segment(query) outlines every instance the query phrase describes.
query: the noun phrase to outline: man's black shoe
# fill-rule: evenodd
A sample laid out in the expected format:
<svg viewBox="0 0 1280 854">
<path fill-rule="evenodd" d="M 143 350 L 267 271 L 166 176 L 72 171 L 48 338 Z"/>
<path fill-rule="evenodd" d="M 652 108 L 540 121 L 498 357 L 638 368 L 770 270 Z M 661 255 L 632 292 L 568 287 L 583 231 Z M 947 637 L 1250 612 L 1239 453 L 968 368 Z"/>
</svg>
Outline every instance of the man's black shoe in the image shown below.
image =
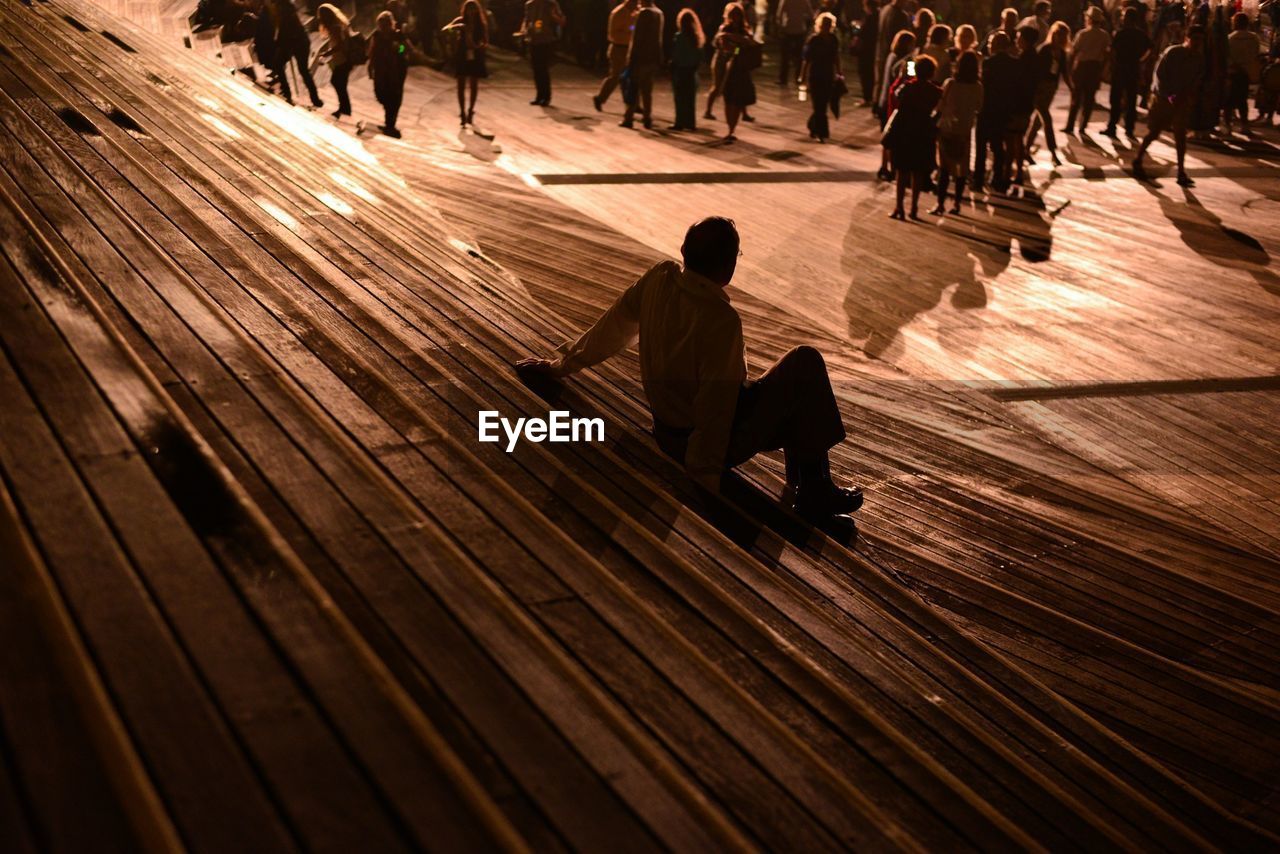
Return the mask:
<svg viewBox="0 0 1280 854">
<path fill-rule="evenodd" d="M 808 519 L 821 519 L 855 512 L 863 505 L 864 496 L 861 487 L 844 488 L 836 486 L 829 481 L 823 481 L 811 487 L 803 486 L 796 491 L 794 507 L 797 514 Z"/>
</svg>

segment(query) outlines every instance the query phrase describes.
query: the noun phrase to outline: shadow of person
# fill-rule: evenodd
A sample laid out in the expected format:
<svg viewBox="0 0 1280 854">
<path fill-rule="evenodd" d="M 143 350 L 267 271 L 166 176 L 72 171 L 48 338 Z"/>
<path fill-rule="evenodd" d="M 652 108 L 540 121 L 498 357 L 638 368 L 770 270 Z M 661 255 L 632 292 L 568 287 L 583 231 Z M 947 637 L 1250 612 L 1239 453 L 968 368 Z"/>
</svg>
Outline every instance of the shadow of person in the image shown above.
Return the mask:
<svg viewBox="0 0 1280 854">
<path fill-rule="evenodd" d="M 1262 288 L 1274 295 L 1280 295 L 1280 276 L 1270 268 L 1271 258 L 1259 240 L 1248 234 L 1225 225 L 1221 218 L 1205 207 L 1190 189 L 1183 189 L 1184 200 L 1178 201 L 1145 184 L 1145 188 L 1158 199 L 1165 218 L 1176 227 L 1183 242 L 1200 256 L 1221 267 L 1248 272 Z"/>
</svg>

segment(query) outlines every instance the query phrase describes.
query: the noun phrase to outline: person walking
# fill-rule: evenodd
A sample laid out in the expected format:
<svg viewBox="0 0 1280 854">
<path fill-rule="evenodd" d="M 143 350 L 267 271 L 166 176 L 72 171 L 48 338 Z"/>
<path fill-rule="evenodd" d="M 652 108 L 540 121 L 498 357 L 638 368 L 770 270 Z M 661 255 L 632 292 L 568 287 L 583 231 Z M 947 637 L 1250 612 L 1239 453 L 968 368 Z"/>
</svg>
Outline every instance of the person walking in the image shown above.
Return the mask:
<svg viewBox="0 0 1280 854">
<path fill-rule="evenodd" d="M 955 197 L 951 212 L 959 215 L 964 190 L 969 174 L 970 143 L 976 119 L 984 100 L 984 88 L 979 79 L 979 60 L 974 52 L 965 52 L 957 59 L 955 76 L 944 83 L 937 110 L 938 120 L 938 139 L 939 173 L 937 188 L 938 203 L 933 213 L 940 216 L 944 211 L 949 181 L 955 178 Z"/>
<path fill-rule="evenodd" d="M 777 10 L 775 32 L 779 33 L 780 51 L 778 84 L 785 87 L 794 82 L 789 77 L 789 72 L 794 69 L 798 76 L 802 61 L 801 54 L 815 14 L 810 0 L 780 0 Z"/>
<path fill-rule="evenodd" d="M 880 8 L 878 0 L 864 0 L 864 13 L 853 50 L 856 55 L 860 87 L 864 106 L 875 107 L 876 57 Z"/>
<path fill-rule="evenodd" d="M 559 37 L 558 30 L 566 24 L 566 19 L 557 0 L 527 0 L 524 6 L 524 15 L 521 27 L 516 36 L 523 39 L 528 47 L 531 67 L 535 85 L 535 97 L 530 101 L 531 105 L 545 107 L 550 106 L 552 95 L 552 85 L 550 69 L 556 43 Z"/>
<path fill-rule="evenodd" d="M 523 378 L 565 378 L 600 363 L 638 341 L 641 380 L 654 423 L 653 435 L 660 449 L 681 464 L 693 482 L 714 494 L 720 491 L 724 473 L 766 450 L 783 449 L 787 484 L 783 499 L 803 517 L 816 523 L 857 510 L 864 502 L 862 489 L 837 486 L 831 479 L 828 452 L 847 438 L 823 358 L 816 349 L 804 345 L 789 351 L 756 381 L 747 378 L 741 320 L 725 290 L 736 273 L 741 241 L 733 220 L 713 216 L 690 226 L 681 247 L 682 264 L 664 260 L 642 275 L 583 335 L 562 347 L 559 359 L 529 358 L 515 363 Z"/>
<path fill-rule="evenodd" d="M 1142 12 L 1131 7 L 1124 10 L 1123 25 L 1113 40 L 1109 122 L 1102 133 L 1115 138 L 1122 116 L 1127 137 L 1134 135 L 1142 69 L 1151 51 L 1152 42 L 1145 29 Z"/>
<path fill-rule="evenodd" d="M 1103 70 L 1111 52 L 1112 36 L 1105 28 L 1106 13 L 1100 7 L 1092 6 L 1086 12 L 1086 27 L 1078 32 L 1071 43 L 1069 65 L 1069 78 L 1072 82 L 1070 106 L 1064 133 L 1070 135 L 1075 131 L 1077 115 L 1079 117 L 1079 133 L 1083 134 L 1094 109 L 1096 94 L 1102 82 Z"/>
<path fill-rule="evenodd" d="M 1020 89 L 1017 62 L 1011 54 L 1012 45 L 1005 31 L 997 30 L 991 34 L 987 48 L 988 57 L 981 64 L 981 80 L 983 88 L 983 100 L 976 122 L 976 153 L 973 172 L 972 191 L 980 191 L 986 184 L 987 151 L 991 152 L 991 171 L 993 188 L 1004 191 L 1008 185 L 1008 152 L 1006 137 L 1015 111 Z"/>
<path fill-rule="evenodd" d="M 941 89 L 932 80 L 935 69 L 933 60 L 928 57 L 920 57 L 915 60 L 915 76 L 902 85 L 897 94 L 897 107 L 890 119 L 885 133 L 884 144 L 891 151 L 897 180 L 895 209 L 890 215 L 892 219 L 905 220 L 904 202 L 907 186 L 911 189 L 910 219 L 919 220 L 918 200 L 935 166 L 936 134 L 933 115 L 941 97 Z"/>
<path fill-rule="evenodd" d="M 602 81 L 598 92 L 593 97 L 593 104 L 597 112 L 601 111 L 603 106 L 619 83 L 621 74 L 626 65 L 636 16 L 639 6 L 638 0 L 624 0 L 613 8 L 609 16 L 607 25 L 608 39 L 607 59 L 609 66 L 607 75 Z"/>
<path fill-rule="evenodd" d="M 821 13 L 815 22 L 815 32 L 809 36 L 803 48 L 803 58 L 800 74 L 802 85 L 806 86 L 811 103 L 811 113 L 808 123 L 809 137 L 824 143 L 830 136 L 828 113 L 833 97 L 837 79 L 841 76 L 839 39 L 835 33 L 836 17 L 829 13 Z"/>
<path fill-rule="evenodd" d="M 375 97 L 384 109 L 384 123 L 379 128 L 384 134 L 396 138 L 402 136 L 396 125 L 402 100 L 408 64 L 407 56 L 408 48 L 403 33 L 396 24 L 392 12 L 384 10 L 377 15 L 373 36 L 369 39 L 368 72 L 374 84 Z"/>
<path fill-rule="evenodd" d="M 1044 43 L 1048 38 L 1052 14 L 1052 3 L 1048 0 L 1036 0 L 1033 9 L 1033 14 L 1024 18 L 1017 23 L 1018 28 L 1031 27 L 1035 29 L 1037 33 L 1036 47 Z"/>
<path fill-rule="evenodd" d="M 1060 79 L 1066 67 L 1066 57 L 1065 50 L 1070 33 L 1069 28 L 1063 21 L 1052 24 L 1049 37 L 1036 49 L 1035 82 L 1033 113 L 1028 125 L 1024 142 L 1025 157 L 1030 161 L 1030 151 L 1034 143 L 1040 127 L 1043 126 L 1046 144 L 1054 166 L 1062 165 L 1057 153 L 1056 140 L 1050 112 L 1050 108 L 1057 91 Z"/>
<path fill-rule="evenodd" d="M 1238 113 L 1242 131 L 1247 138 L 1252 136 L 1248 115 L 1248 96 L 1250 86 L 1260 80 L 1262 44 L 1257 34 L 1250 30 L 1250 19 L 1246 13 L 1236 13 L 1233 19 L 1233 30 L 1228 39 L 1227 97 L 1222 120 L 1227 133 L 1231 133 L 1233 116 Z"/>
<path fill-rule="evenodd" d="M 631 96 L 628 100 L 624 117 L 620 123 L 622 127 L 631 128 L 637 109 L 641 113 L 643 126 L 647 129 L 652 129 L 652 96 L 654 79 L 663 62 L 663 14 L 654 4 L 653 0 L 641 0 L 635 20 L 634 29 L 628 53 L 627 72 L 631 78 Z"/>
<path fill-rule="evenodd" d="M 1183 43 L 1169 46 L 1161 55 L 1156 65 L 1149 109 L 1147 116 L 1148 131 L 1135 153 L 1132 168 L 1134 176 L 1140 180 L 1147 180 L 1143 160 L 1149 147 L 1165 130 L 1173 130 L 1177 167 L 1177 184 L 1193 187 L 1194 183 L 1185 170 L 1186 137 L 1194 100 L 1205 70 L 1204 47 L 1206 31 L 1202 25 L 1192 25 L 1188 29 Z"/>
<path fill-rule="evenodd" d="M 352 112 L 348 89 L 348 80 L 357 58 L 352 55 L 351 32 L 348 19 L 335 5 L 323 3 L 318 6 L 316 15 L 320 31 L 326 36 L 327 41 L 320 51 L 320 55 L 327 59 L 331 75 L 330 82 L 338 99 L 338 108 L 332 114 L 335 119 L 339 119 L 343 116 L 350 116 Z"/>
<path fill-rule="evenodd" d="M 683 8 L 677 16 L 677 30 L 672 40 L 671 57 L 671 69 L 675 119 L 671 130 L 696 130 L 696 105 L 698 78 L 698 70 L 702 61 L 705 38 L 698 15 L 690 8 Z"/>
<path fill-rule="evenodd" d="M 460 114 L 460 123 L 463 127 L 473 124 L 475 107 L 480 79 L 488 76 L 486 61 L 488 42 L 488 31 L 486 17 L 478 0 L 466 0 L 461 9 L 460 15 L 443 29 L 448 32 L 452 32 L 456 41 L 453 49 L 458 103 Z M 469 104 L 466 98 L 469 89 Z"/>
<path fill-rule="evenodd" d="M 281 95 L 292 105 L 292 93 L 287 71 L 290 60 L 294 61 L 298 74 L 309 93 L 311 104 L 317 108 L 324 106 L 310 71 L 310 60 L 311 46 L 310 39 L 300 19 L 297 11 L 289 0 L 267 0 L 267 13 L 271 19 L 274 33 L 272 59 L 272 69 L 281 87 Z"/>
<path fill-rule="evenodd" d="M 754 39 L 746 20 L 744 8 L 740 3 L 734 2 L 725 6 L 725 21 L 716 36 L 717 51 L 728 56 L 724 73 L 723 94 L 728 131 L 724 138 L 726 142 L 736 141 L 735 128 L 748 106 L 755 103 L 756 95 L 752 74 L 755 68 L 759 66 L 760 46 Z"/>
</svg>

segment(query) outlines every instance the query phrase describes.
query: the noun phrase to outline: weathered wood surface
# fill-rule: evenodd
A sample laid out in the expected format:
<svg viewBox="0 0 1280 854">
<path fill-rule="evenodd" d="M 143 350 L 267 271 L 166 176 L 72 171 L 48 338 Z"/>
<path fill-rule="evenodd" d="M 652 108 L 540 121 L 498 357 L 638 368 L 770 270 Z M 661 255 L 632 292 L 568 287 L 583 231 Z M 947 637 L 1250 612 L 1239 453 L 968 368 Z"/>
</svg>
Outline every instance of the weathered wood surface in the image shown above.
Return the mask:
<svg viewBox="0 0 1280 854">
<path fill-rule="evenodd" d="M 686 223 L 689 199 L 622 195 L 603 224 L 564 188 L 535 190 L 509 172 L 569 173 L 571 162 L 633 173 L 641 141 L 572 143 L 578 116 L 524 132 L 498 170 L 488 141 L 427 131 L 447 112 L 450 80 L 415 70 L 408 109 L 422 140 L 361 142 L 73 0 L 0 17 L 6 254 L 14 268 L 3 293 L 34 322 L 0 327 L 29 415 L 3 434 L 3 470 L 25 530 L 64 585 L 75 579 L 77 555 L 55 549 L 73 503 L 39 522 L 31 505 L 50 489 L 91 494 L 120 577 L 143 580 L 134 597 L 165 619 L 155 640 L 94 624 L 92 611 L 71 611 L 159 792 L 214 787 L 211 801 L 163 801 L 186 845 L 217 848 L 221 833 L 284 834 L 276 845 L 339 846 L 347 833 L 396 844 L 468 847 L 479 833 L 499 843 L 554 847 L 1025 847 L 1275 844 L 1277 579 L 1265 516 L 1234 529 L 1231 500 L 1208 526 L 1141 478 L 1154 453 L 1139 409 L 1128 415 L 1136 443 L 1094 460 L 1043 425 L 1074 436 L 1113 416 L 1064 399 L 1008 403 L 952 379 L 1063 380 L 1050 371 L 1017 373 L 997 357 L 972 376 L 872 352 L 823 318 L 820 264 L 807 294 L 778 289 L 786 268 L 748 261 L 739 295 L 754 366 L 805 340 L 828 351 L 854 437 L 835 463 L 870 486 L 861 539 L 848 549 L 778 513 L 764 497 L 780 486 L 776 460 L 750 465 L 731 505 L 702 503 L 644 437 L 647 419 L 629 358 L 572 384 L 562 402 L 609 419 L 607 447 L 502 450 L 473 443 L 476 410 L 546 411 L 508 372 L 511 359 L 547 348 L 596 314 Z M 201 679 L 189 696 L 234 744 L 191 747 L 223 775 L 196 779 L 162 763 L 171 730 L 124 646 L 152 647 Z M 1239 461 L 1230 436 L 1187 417 L 1195 405 L 1175 398 L 1161 421 Z M 165 457 L 215 464 L 210 485 L 230 506 L 184 496 Z M 799 234 L 816 184 L 754 199 Z M 720 149 L 663 155 L 662 171 L 707 171 Z M 1231 363 L 1232 376 L 1257 371 L 1269 351 L 1260 331 Z M 760 108 L 765 140 L 795 113 L 778 97 Z M 795 170 L 765 149 L 751 160 L 711 170 Z M 868 151 L 808 153 L 830 169 L 868 162 Z M 1220 321 L 1222 339 L 1255 308 L 1249 296 Z M 1054 245 L 1054 262 L 1069 270 L 1091 256 Z M 717 204 L 745 206 L 759 187 L 737 186 Z M 488 97 L 513 101 L 525 92 L 510 81 Z M 1265 476 L 1250 473 L 1252 491 L 1273 500 Z M 245 786 L 224 781 L 240 766 L 258 778 Z M 226 828 L 200 824 L 221 813 L 241 818 Z M 1129 471 L 1112 459 L 1143 450 Z M 1024 311 L 1054 309 L 1048 294 Z M 102 38 L 108 26 L 133 52 Z M 1118 348 L 1116 365 L 1142 364 Z"/>
</svg>

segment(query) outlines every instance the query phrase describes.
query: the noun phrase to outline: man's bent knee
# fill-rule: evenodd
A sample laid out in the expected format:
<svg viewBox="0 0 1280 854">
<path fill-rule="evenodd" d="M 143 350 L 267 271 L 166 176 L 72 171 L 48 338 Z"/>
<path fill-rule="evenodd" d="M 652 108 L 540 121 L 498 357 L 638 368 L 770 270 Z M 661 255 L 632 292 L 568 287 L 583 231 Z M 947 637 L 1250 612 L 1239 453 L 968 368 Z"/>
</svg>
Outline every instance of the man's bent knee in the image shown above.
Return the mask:
<svg viewBox="0 0 1280 854">
<path fill-rule="evenodd" d="M 799 370 L 816 372 L 820 371 L 825 374 L 825 361 L 821 353 L 816 348 L 806 345 L 801 345 L 794 348 L 784 355 L 781 361 Z"/>
</svg>

